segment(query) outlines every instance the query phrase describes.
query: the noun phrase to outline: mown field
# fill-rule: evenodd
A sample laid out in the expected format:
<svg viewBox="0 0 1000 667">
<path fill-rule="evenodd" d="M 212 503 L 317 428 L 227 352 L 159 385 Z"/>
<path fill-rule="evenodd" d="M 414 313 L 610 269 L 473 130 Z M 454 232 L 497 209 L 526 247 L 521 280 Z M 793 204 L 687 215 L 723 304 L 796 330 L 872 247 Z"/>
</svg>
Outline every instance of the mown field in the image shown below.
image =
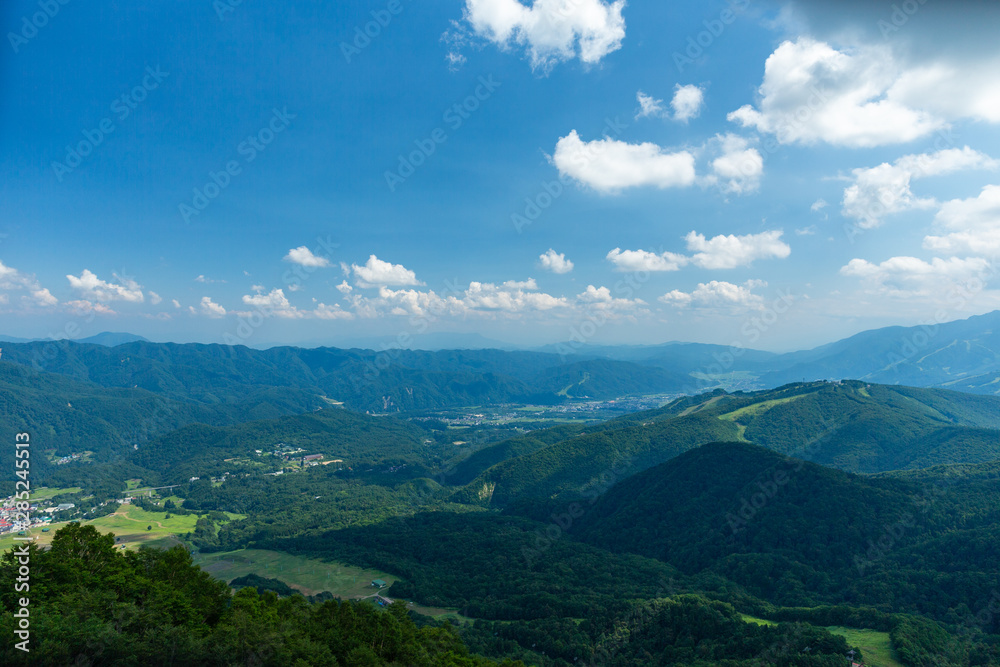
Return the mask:
<svg viewBox="0 0 1000 667">
<path fill-rule="evenodd" d="M 859 629 L 840 626 L 830 626 L 825 628 L 833 634 L 844 636 L 850 646 L 857 646 L 862 652 L 866 667 L 903 667 L 902 663 L 897 660 L 888 633 L 867 629 Z M 745 614 L 741 614 L 744 621 L 761 625 L 777 625 L 775 621 L 755 617 Z"/>
<path fill-rule="evenodd" d="M 103 533 L 113 533 L 118 544 L 123 545 L 128 549 L 134 549 L 143 545 L 167 548 L 181 542 L 180 536 L 193 531 L 197 520 L 195 515 L 172 515 L 166 519 L 167 512 L 149 512 L 132 505 L 123 505 L 115 513 L 92 520 L 81 522 L 85 525 L 92 525 Z M 39 545 L 48 546 L 57 530 L 68 522 L 52 523 L 48 532 L 42 532 L 42 528 L 36 527 L 30 531 Z M 14 543 L 14 535 L 0 536 L 0 550 L 8 550 Z M 233 518 L 243 518 L 238 515 L 229 515 Z"/>
</svg>

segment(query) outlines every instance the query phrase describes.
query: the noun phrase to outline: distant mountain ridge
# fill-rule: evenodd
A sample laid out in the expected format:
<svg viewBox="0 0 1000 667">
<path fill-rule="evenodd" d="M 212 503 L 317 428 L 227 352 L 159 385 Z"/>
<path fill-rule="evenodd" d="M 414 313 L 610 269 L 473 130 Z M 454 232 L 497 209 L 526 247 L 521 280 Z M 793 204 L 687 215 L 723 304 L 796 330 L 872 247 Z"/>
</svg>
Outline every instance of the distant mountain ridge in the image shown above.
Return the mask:
<svg viewBox="0 0 1000 667">
<path fill-rule="evenodd" d="M 133 342 L 150 342 L 145 338 L 136 334 L 113 332 L 103 332 L 92 336 L 79 339 L 73 339 L 73 342 L 84 344 L 95 344 L 110 347 Z M 0 342 L 19 343 L 27 343 L 48 341 L 52 339 L 40 339 L 36 338 L 30 339 L 0 335 Z"/>
</svg>

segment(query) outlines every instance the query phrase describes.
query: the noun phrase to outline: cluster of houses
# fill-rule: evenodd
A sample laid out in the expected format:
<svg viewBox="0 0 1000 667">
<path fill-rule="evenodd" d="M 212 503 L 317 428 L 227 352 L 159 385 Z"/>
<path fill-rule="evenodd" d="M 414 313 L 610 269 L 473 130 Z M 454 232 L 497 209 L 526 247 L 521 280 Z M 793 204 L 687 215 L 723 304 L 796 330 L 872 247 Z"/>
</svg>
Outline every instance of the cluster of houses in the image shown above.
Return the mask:
<svg viewBox="0 0 1000 667">
<path fill-rule="evenodd" d="M 0 535 L 16 532 L 20 533 L 35 527 L 42 527 L 45 531 L 52 521 L 55 513 L 75 509 L 75 503 L 65 503 L 52 506 L 41 507 L 36 503 L 31 505 L 28 513 L 30 520 L 29 524 L 20 521 L 23 511 L 16 509 L 16 500 L 12 495 L 3 500 L 0 506 Z"/>
</svg>

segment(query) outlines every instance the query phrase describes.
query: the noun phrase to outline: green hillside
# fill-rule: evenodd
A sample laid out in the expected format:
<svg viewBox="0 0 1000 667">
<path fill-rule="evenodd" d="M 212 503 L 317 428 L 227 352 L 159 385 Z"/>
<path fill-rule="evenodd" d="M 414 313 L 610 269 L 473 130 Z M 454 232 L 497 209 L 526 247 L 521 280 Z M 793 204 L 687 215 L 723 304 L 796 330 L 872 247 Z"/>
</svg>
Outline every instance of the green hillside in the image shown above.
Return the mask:
<svg viewBox="0 0 1000 667">
<path fill-rule="evenodd" d="M 928 615 L 944 622 L 954 622 L 969 610 L 988 604 L 982 593 L 1000 587 L 1000 563 L 992 554 L 1000 552 L 1000 462 L 940 468 L 913 474 L 861 477 L 787 457 L 746 443 L 715 443 L 688 452 L 673 460 L 624 480 L 595 502 L 591 510 L 581 517 L 575 537 L 612 551 L 645 555 L 670 563 L 689 575 L 711 572 L 742 585 L 751 594 L 784 606 L 846 604 Z M 989 618 L 982 630 L 1000 632 L 1000 618 Z"/>
</svg>

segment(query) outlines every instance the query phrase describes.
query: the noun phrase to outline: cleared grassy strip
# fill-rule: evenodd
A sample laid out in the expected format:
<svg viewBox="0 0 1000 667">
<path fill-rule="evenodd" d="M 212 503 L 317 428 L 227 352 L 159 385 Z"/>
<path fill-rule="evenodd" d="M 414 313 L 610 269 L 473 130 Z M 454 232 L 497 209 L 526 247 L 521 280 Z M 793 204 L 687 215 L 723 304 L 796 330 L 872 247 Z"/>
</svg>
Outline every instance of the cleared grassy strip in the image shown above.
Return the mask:
<svg viewBox="0 0 1000 667">
<path fill-rule="evenodd" d="M 903 667 L 896 657 L 888 633 L 865 629 L 856 629 L 837 626 L 826 627 L 829 632 L 846 637 L 849 646 L 857 646 L 862 652 L 866 667 Z"/>
<path fill-rule="evenodd" d="M 376 570 L 361 568 L 340 563 L 302 557 L 271 550 L 247 549 L 230 552 L 197 554 L 194 559 L 197 564 L 215 577 L 228 583 L 237 578 L 250 574 L 279 580 L 306 595 L 315 595 L 325 590 L 342 599 L 357 599 L 370 597 L 379 592 L 383 594 L 398 578 L 390 574 Z M 427 607 L 410 603 L 408 607 L 418 613 L 455 622 L 472 622 L 469 618 L 460 615 L 453 609 Z M 387 589 L 376 589 L 370 582 L 378 578 L 386 582 Z"/>
<path fill-rule="evenodd" d="M 801 398 L 807 394 L 801 394 L 793 396 L 765 401 L 753 404 L 719 416 L 719 418 L 724 420 L 733 421 L 744 415 L 753 416 L 757 416 L 765 412 L 778 405 L 788 403 Z"/>
<path fill-rule="evenodd" d="M 82 492 L 82 487 L 57 488 L 41 487 L 41 488 L 33 488 L 30 495 L 32 502 L 50 499 L 58 495 L 65 494 L 76 494 Z"/>
<path fill-rule="evenodd" d="M 247 549 L 230 552 L 197 554 L 195 558 L 197 564 L 217 578 L 229 582 L 236 578 L 252 573 L 260 576 L 278 579 L 309 596 L 326 590 L 341 598 L 357 598 L 371 595 L 378 591 L 370 584 L 374 579 L 382 579 L 390 586 L 397 578 L 387 573 L 297 556 L 270 550 Z"/>
<path fill-rule="evenodd" d="M 897 659 L 888 633 L 867 629 L 859 629 L 840 626 L 830 626 L 825 628 L 832 634 L 843 636 L 850 646 L 856 646 L 862 651 L 864 663 L 867 667 L 905 667 Z M 745 622 L 760 625 L 778 625 L 773 621 L 755 617 L 745 614 L 740 615 Z"/>
</svg>

